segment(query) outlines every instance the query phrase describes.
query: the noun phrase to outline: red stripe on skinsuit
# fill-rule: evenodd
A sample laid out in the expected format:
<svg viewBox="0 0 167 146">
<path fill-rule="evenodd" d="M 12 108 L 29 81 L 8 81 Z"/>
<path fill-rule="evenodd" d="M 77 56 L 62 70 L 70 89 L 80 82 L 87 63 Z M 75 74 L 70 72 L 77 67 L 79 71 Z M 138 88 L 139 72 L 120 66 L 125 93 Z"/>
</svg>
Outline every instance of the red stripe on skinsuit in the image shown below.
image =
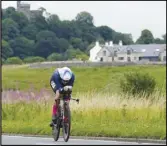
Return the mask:
<svg viewBox="0 0 167 146">
<path fill-rule="evenodd" d="M 56 115 L 57 111 L 57 107 L 55 103 L 53 106 L 52 113 L 52 115 Z"/>
</svg>

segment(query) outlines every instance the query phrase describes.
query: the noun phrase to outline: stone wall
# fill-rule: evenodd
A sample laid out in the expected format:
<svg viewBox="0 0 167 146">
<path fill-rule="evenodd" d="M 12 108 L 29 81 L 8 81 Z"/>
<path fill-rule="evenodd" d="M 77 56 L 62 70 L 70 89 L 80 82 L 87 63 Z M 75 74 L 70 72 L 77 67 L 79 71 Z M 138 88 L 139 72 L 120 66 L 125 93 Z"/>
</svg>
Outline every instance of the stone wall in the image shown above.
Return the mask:
<svg viewBox="0 0 167 146">
<path fill-rule="evenodd" d="M 166 65 L 166 62 L 146 62 L 142 61 L 138 62 L 91 62 L 75 61 L 57 61 L 53 62 L 48 62 L 34 63 L 29 65 L 30 68 L 43 68 L 58 67 L 68 66 L 69 67 L 93 67 L 108 66 L 122 66 L 137 65 Z"/>
</svg>

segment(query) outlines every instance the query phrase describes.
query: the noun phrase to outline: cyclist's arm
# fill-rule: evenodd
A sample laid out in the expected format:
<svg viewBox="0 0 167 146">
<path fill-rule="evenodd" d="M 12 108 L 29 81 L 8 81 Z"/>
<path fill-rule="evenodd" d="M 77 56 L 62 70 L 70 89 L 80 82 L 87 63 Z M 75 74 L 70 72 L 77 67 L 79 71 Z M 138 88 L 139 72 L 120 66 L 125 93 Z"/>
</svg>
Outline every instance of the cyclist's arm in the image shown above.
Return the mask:
<svg viewBox="0 0 167 146">
<path fill-rule="evenodd" d="M 63 86 L 60 84 L 59 79 L 57 74 L 54 74 L 51 78 L 50 80 L 53 91 L 56 93 L 57 91 L 60 92 L 62 91 Z"/>
<path fill-rule="evenodd" d="M 73 87 L 74 86 L 75 76 L 74 74 L 73 74 L 71 79 L 69 83 L 68 82 L 68 86 L 72 86 Z M 67 92 L 70 94 L 72 93 L 72 90 Z"/>
<path fill-rule="evenodd" d="M 69 83 L 70 84 L 68 85 L 73 87 L 75 79 L 75 75 L 73 74 L 71 79 Z"/>
</svg>

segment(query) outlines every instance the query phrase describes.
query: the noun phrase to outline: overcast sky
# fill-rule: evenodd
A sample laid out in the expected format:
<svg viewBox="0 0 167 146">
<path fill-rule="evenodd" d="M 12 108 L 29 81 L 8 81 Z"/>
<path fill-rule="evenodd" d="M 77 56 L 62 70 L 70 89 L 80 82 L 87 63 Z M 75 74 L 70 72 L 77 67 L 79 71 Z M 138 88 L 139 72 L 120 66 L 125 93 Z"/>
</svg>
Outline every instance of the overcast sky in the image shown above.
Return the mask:
<svg viewBox="0 0 167 146">
<path fill-rule="evenodd" d="M 82 11 L 86 11 L 90 13 L 94 18 L 94 25 L 97 26 L 106 25 L 119 32 L 126 33 L 131 33 L 133 37 L 134 41 L 135 40 L 140 36 L 142 30 L 144 29 L 148 29 L 153 32 L 154 37 L 157 37 L 161 38 L 162 34 L 166 33 L 166 1 L 112 1 L 24 1 L 24 3 L 28 3 L 31 4 L 31 10 L 37 9 L 40 7 L 44 7 L 47 11 L 48 12 L 52 14 L 57 14 L 61 20 L 69 20 L 74 19 L 77 14 Z M 12 6 L 16 8 L 16 1 L 2 1 L 2 8 L 6 8 L 10 6 Z"/>
</svg>

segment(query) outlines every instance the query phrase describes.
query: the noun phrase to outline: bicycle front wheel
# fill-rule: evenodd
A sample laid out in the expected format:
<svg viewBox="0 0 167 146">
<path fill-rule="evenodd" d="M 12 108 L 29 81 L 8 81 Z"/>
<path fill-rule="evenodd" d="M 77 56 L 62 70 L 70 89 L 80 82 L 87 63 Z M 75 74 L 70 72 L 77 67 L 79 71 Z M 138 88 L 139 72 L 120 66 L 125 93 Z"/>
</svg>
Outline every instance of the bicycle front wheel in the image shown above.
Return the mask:
<svg viewBox="0 0 167 146">
<path fill-rule="evenodd" d="M 71 127 L 71 113 L 70 109 L 69 104 L 65 104 L 64 107 L 64 116 L 62 125 L 63 127 L 62 126 L 63 133 L 63 137 L 65 142 L 67 142 L 69 140 Z"/>
<path fill-rule="evenodd" d="M 59 139 L 60 131 L 60 126 L 56 127 L 55 125 L 52 130 L 52 134 L 55 141 L 57 141 Z"/>
<path fill-rule="evenodd" d="M 53 126 L 52 130 L 52 134 L 55 141 L 57 141 L 59 138 L 60 133 L 60 129 L 61 123 L 60 118 L 57 119 L 57 121 L 56 125 Z M 59 105 L 58 112 L 58 117 L 61 117 L 60 116 L 60 114 L 61 108 Z"/>
</svg>

